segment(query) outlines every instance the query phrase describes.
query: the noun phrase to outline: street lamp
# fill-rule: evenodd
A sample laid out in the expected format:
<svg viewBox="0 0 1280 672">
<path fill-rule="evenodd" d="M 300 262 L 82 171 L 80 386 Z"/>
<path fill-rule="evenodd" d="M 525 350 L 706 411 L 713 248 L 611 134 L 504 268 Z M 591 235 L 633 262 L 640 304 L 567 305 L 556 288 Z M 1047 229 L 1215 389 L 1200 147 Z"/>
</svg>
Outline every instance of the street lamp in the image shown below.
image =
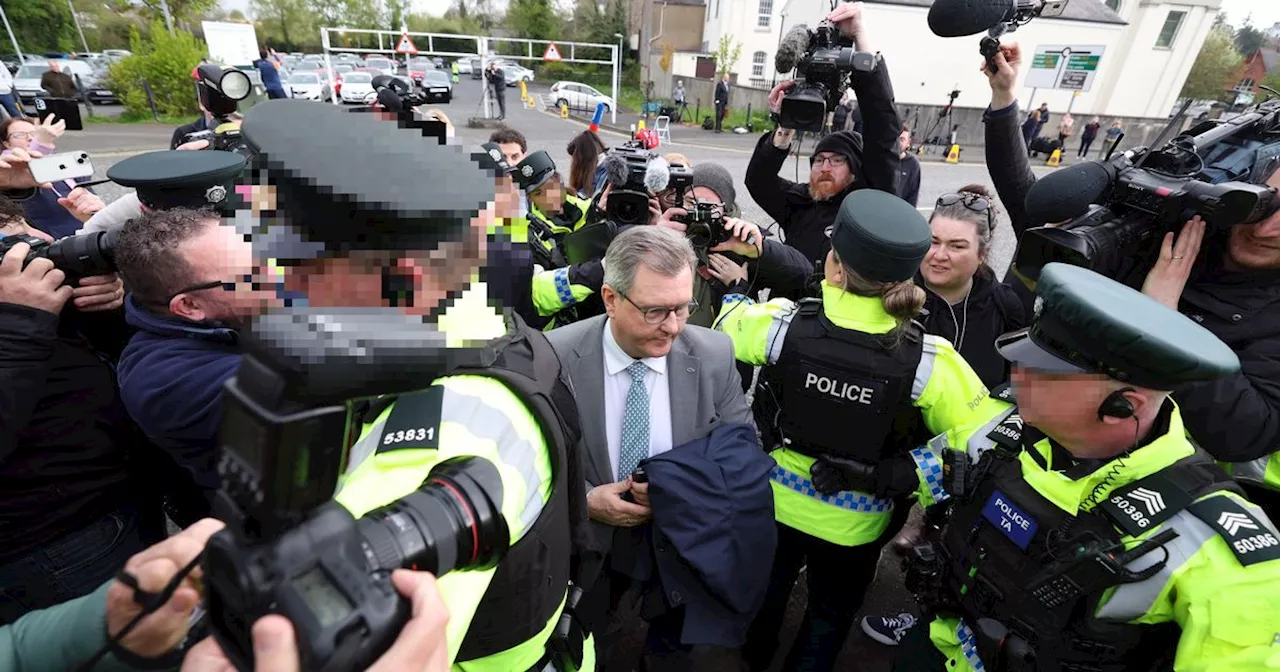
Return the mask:
<svg viewBox="0 0 1280 672">
<path fill-rule="evenodd" d="M 72 0 L 68 0 L 68 5 L 81 40 L 85 52 L 89 52 L 89 48 L 74 6 Z"/>
</svg>

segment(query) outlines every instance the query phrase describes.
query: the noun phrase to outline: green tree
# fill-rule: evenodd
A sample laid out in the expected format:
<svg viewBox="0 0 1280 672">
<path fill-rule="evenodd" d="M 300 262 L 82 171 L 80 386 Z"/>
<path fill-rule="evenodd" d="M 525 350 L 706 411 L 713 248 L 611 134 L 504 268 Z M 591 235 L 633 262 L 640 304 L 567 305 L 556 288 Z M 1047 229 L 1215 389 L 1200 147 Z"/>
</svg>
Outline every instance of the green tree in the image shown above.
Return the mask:
<svg viewBox="0 0 1280 672">
<path fill-rule="evenodd" d="M 190 23 L 198 20 L 207 12 L 218 7 L 218 0 L 167 0 L 168 7 L 172 18 L 176 23 Z M 145 7 L 150 18 L 163 20 L 163 12 L 160 0 L 141 0 L 141 4 Z"/>
<path fill-rule="evenodd" d="M 1229 32 L 1222 30 L 1211 30 L 1205 41 L 1181 90 L 1180 97 L 1201 100 L 1219 100 L 1224 98 L 1226 91 L 1234 86 L 1236 76 L 1243 60 L 1233 41 L 1233 37 Z"/>
<path fill-rule="evenodd" d="M 1234 44 L 1239 53 L 1246 56 L 1253 54 L 1265 45 L 1266 41 L 1266 37 L 1263 32 L 1252 26 L 1247 18 L 1242 27 L 1235 32 L 1234 39 Z"/>
<path fill-rule="evenodd" d="M 1262 83 L 1262 84 L 1271 88 L 1277 91 L 1280 91 L 1280 69 L 1267 74 Z M 1260 92 L 1260 96 L 1274 96 L 1265 92 Z"/>
<path fill-rule="evenodd" d="M 79 42 L 69 8 L 65 0 L 0 0 L 18 42 L 24 52 L 57 51 L 71 51 L 79 49 Z M 9 46 L 5 46 L 3 50 L 8 51 Z"/>
<path fill-rule="evenodd" d="M 410 9 L 411 4 L 409 0 L 384 0 L 385 19 L 384 24 L 393 28 L 398 29 L 405 25 Z"/>
<path fill-rule="evenodd" d="M 252 0 L 252 7 L 254 14 L 258 19 L 257 31 L 260 39 L 275 46 L 292 47 L 307 38 L 318 39 L 313 36 L 313 16 L 304 0 Z"/>
<path fill-rule="evenodd" d="M 730 70 L 737 62 L 741 54 L 742 48 L 742 42 L 734 43 L 732 34 L 725 34 L 720 37 L 719 43 L 717 48 L 713 55 L 716 65 L 716 70 L 718 75 L 728 74 Z"/>
<path fill-rule="evenodd" d="M 560 20 L 551 4 L 550 0 L 510 0 L 505 20 L 506 26 L 517 37 L 548 40 L 558 39 L 560 35 Z"/>
<path fill-rule="evenodd" d="M 162 115 L 173 116 L 195 115 L 198 111 L 197 101 L 193 91 L 191 75 L 193 69 L 207 53 L 205 44 L 188 32 L 177 31 L 171 36 L 161 21 L 155 21 L 150 28 L 150 40 L 144 40 L 135 30 L 130 43 L 132 55 L 111 66 L 108 77 L 112 89 L 118 92 L 127 113 L 146 117 L 151 113 L 143 81 L 150 85 L 156 105 Z"/>
</svg>

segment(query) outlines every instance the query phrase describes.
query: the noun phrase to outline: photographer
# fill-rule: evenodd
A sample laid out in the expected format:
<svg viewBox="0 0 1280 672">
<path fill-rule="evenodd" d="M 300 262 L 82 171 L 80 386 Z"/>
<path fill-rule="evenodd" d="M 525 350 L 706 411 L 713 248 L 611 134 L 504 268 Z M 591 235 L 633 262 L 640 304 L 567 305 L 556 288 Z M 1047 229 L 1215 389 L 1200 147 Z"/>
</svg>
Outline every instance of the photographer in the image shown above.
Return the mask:
<svg viewBox="0 0 1280 672">
<path fill-rule="evenodd" d="M 1183 386 L 1173 392 L 1192 438 L 1220 461 L 1238 463 L 1232 474 L 1248 485 L 1250 497 L 1270 512 L 1280 514 L 1279 470 L 1267 469 L 1280 446 L 1280 251 L 1280 213 L 1259 222 L 1212 234 L 1200 250 L 1206 227 L 1195 219 L 1176 236 L 1167 233 L 1162 243 L 1159 259 L 1142 284 L 1143 292 L 1193 318 L 1232 348 L 1240 359 L 1242 371 L 1222 379 Z M 1024 202 L 1036 178 L 1030 169 L 1017 132 L 1017 104 L 1012 92 L 1021 62 L 1021 52 L 1017 45 L 1003 45 L 995 57 L 997 73 L 987 73 L 993 89 L 992 105 L 986 114 L 986 157 L 991 176 L 1019 237 L 1031 225 Z M 1012 283 L 1025 298 L 1031 293 L 1009 272 L 1004 283 Z M 1280 170 L 1267 179 L 1268 186 L 1280 186 Z M 1031 301 L 1024 301 L 1030 315 Z"/>
<path fill-rule="evenodd" d="M 485 80 L 498 106 L 499 114 L 496 119 L 500 121 L 505 119 L 505 75 L 502 69 L 498 67 L 498 62 L 495 60 L 490 60 L 485 72 Z"/>
<path fill-rule="evenodd" d="M 795 130 L 781 127 L 761 137 L 752 156 L 744 181 L 750 195 L 770 217 L 774 218 L 786 235 L 787 243 L 800 250 L 811 263 L 818 264 L 830 248 L 830 241 L 824 233 L 834 220 L 843 197 L 855 189 L 873 188 L 894 194 L 899 162 L 898 139 L 902 126 L 894 104 L 892 87 L 886 65 L 882 60 L 872 72 L 853 71 L 849 80 L 866 125 L 866 136 L 842 131 L 830 134 L 818 142 L 811 157 L 808 184 L 797 184 L 780 177 L 779 173 L 792 147 Z M 860 50 L 868 51 L 867 33 L 862 18 L 862 3 L 841 3 L 828 17 L 845 36 L 852 37 Z M 796 83 L 791 80 L 778 84 L 769 95 L 770 110 L 776 114 L 780 111 L 783 97 Z"/>
<path fill-rule="evenodd" d="M 43 256 L 24 262 L 32 246 L 53 241 L 48 234 L 28 227 L 17 204 L 0 197 L 0 234 L 7 250 L 0 262 L 0 398 L 0 623 L 11 622 L 23 614 L 88 593 L 115 574 L 127 558 L 161 533 L 158 513 L 140 494 L 139 483 L 131 483 L 130 452 L 143 446 L 120 401 L 111 369 L 122 342 L 119 311 L 125 290 L 116 275 L 80 278 L 76 287 L 64 283 L 67 274 Z M 23 236 L 31 236 L 34 243 L 20 242 Z"/>
</svg>

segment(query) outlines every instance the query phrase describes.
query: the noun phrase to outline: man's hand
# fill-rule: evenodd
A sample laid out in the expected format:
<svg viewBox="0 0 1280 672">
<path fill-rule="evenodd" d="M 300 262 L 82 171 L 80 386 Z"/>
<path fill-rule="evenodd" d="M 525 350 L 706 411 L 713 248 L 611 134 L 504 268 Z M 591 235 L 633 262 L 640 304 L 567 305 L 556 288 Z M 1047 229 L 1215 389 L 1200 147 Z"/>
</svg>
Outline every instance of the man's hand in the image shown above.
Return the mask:
<svg viewBox="0 0 1280 672">
<path fill-rule="evenodd" d="M 191 151 L 195 151 L 207 149 L 210 145 L 210 141 L 207 139 L 198 139 L 178 145 L 174 150 Z"/>
<path fill-rule="evenodd" d="M 730 238 L 711 249 L 712 252 L 732 252 L 748 258 L 758 258 L 762 253 L 764 236 L 757 225 L 738 218 L 728 218 L 724 220 L 724 225 L 730 234 Z"/>
<path fill-rule="evenodd" d="M 42 153 L 19 148 L 15 148 L 6 151 L 0 155 L 0 189 L 22 189 L 40 186 L 34 179 L 30 172 L 28 164 L 31 159 L 44 157 Z"/>
<path fill-rule="evenodd" d="M 73 292 L 72 287 L 62 285 L 65 278 L 63 271 L 56 269 L 52 261 L 43 257 L 32 260 L 24 269 L 22 265 L 31 248 L 27 243 L 18 243 L 0 259 L 0 302 L 22 305 L 58 315 Z"/>
<path fill-rule="evenodd" d="M 768 102 L 770 111 L 775 114 L 780 113 L 781 102 L 787 91 L 796 85 L 796 80 L 786 80 L 775 85 L 768 95 Z"/>
<path fill-rule="evenodd" d="M 730 287 L 739 282 L 745 282 L 748 278 L 747 263 L 737 264 L 720 254 L 709 254 L 708 259 L 707 274 L 718 281 L 726 287 Z"/>
<path fill-rule="evenodd" d="M 648 205 L 649 217 L 648 224 L 653 225 L 657 225 L 661 223 L 663 216 L 663 211 L 660 201 L 655 197 L 650 197 L 648 200 Z"/>
<path fill-rule="evenodd" d="M 593 487 L 587 494 L 589 517 L 593 520 L 620 527 L 633 527 L 648 522 L 651 518 L 651 512 L 648 507 L 626 501 L 621 498 L 622 494 L 631 490 L 631 478 L 627 480 Z"/>
<path fill-rule="evenodd" d="M 87 222 L 93 214 L 104 208 L 105 204 L 99 196 L 81 187 L 75 187 L 67 196 L 59 198 L 57 202 L 81 222 Z"/>
<path fill-rule="evenodd" d="M 72 290 L 72 302 L 75 308 L 82 312 L 101 312 L 115 310 L 123 305 L 125 292 L 123 281 L 114 273 L 104 275 L 87 277 L 80 280 L 79 285 Z"/>
<path fill-rule="evenodd" d="M 38 124 L 34 127 L 34 136 L 36 141 L 43 145 L 51 147 L 56 144 L 57 138 L 64 134 L 66 128 L 66 124 L 64 120 L 57 119 L 54 114 L 50 114 Z"/>
<path fill-rule="evenodd" d="M 871 51 L 866 44 L 862 13 L 863 7 L 863 2 L 843 2 L 827 15 L 826 19 L 835 24 L 843 34 L 854 39 L 856 47 L 859 51 Z"/>
<path fill-rule="evenodd" d="M 157 593 L 163 590 L 182 568 L 203 551 L 209 538 L 225 526 L 221 521 L 206 517 L 176 535 L 133 556 L 127 561 L 124 570 L 133 575 L 143 590 Z M 199 578 L 202 571 L 198 565 L 162 607 L 142 620 L 120 643 L 126 649 L 142 657 L 153 658 L 161 656 L 182 642 L 187 633 L 190 616 L 199 599 Z M 117 580 L 108 589 L 106 605 L 106 622 L 108 634 L 113 636 L 140 613 L 142 608 L 135 599 L 135 591 Z"/>
<path fill-rule="evenodd" d="M 1173 232 L 1167 233 L 1163 239 L 1158 260 L 1148 273 L 1143 284 L 1142 293 L 1177 311 L 1180 298 L 1199 253 L 1205 232 L 1205 224 L 1198 214 L 1186 223 L 1175 241 Z"/>
<path fill-rule="evenodd" d="M 391 576 L 398 593 L 412 600 L 412 615 L 390 648 L 366 670 L 370 672 L 447 672 L 449 665 L 445 629 L 449 616 L 433 577 L 429 573 L 397 569 Z M 293 625 L 283 616 L 269 615 L 257 620 L 252 629 L 255 670 L 263 672 L 301 672 L 301 666 Z M 235 672 L 235 668 L 213 638 L 209 637 L 199 643 L 188 652 L 181 669 L 185 672 Z"/>
<path fill-rule="evenodd" d="M 1014 103 L 1016 99 L 1014 90 L 1021 63 L 1021 51 L 1017 43 L 1012 44 L 1002 44 L 993 58 L 996 65 L 996 72 L 990 72 L 984 58 L 980 70 L 987 76 L 992 92 L 991 110 L 1003 109 Z"/>
<path fill-rule="evenodd" d="M 656 225 L 671 229 L 683 235 L 687 229 L 687 225 L 681 221 L 676 221 L 675 217 L 682 217 L 687 216 L 688 212 L 684 208 L 678 207 L 673 207 L 662 212 Z"/>
<path fill-rule="evenodd" d="M 630 484 L 630 492 L 635 503 L 644 507 L 649 507 L 650 505 L 648 498 L 648 490 L 649 484 L 646 482 L 643 483 L 637 482 L 632 479 L 627 479 Z"/>
</svg>

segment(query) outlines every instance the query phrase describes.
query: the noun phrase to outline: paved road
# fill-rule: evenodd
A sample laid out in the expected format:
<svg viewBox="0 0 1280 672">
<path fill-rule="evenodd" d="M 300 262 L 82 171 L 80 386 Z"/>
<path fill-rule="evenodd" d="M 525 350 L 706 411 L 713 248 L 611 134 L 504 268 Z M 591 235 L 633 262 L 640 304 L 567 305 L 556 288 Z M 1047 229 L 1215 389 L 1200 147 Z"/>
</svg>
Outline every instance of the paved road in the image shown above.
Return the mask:
<svg viewBox="0 0 1280 672">
<path fill-rule="evenodd" d="M 65 137 L 60 149 L 84 149 L 92 153 L 99 175 L 122 157 L 151 149 L 166 149 L 172 128 L 149 125 L 98 125 Z M 585 129 L 583 124 L 545 111 L 519 108 L 517 89 L 507 89 L 507 124 L 524 132 L 532 149 L 548 150 L 561 169 L 567 171 L 568 159 L 565 148 L 570 139 Z M 663 149 L 682 152 L 694 162 L 719 162 L 738 178 L 744 174 L 750 155 L 751 140 L 739 137 L 707 135 L 692 141 L 675 143 Z M 923 165 L 920 203 L 931 204 L 941 194 L 969 183 L 991 184 L 984 165 L 968 163 L 956 165 L 928 162 Z M 864 604 L 864 613 L 896 613 L 912 603 L 901 587 L 899 560 L 886 552 Z M 454 102 L 442 107 L 457 127 L 457 141 L 475 145 L 487 140 L 490 130 L 469 128 L 466 120 L 479 114 L 479 83 L 465 78 L 456 86 Z M 880 672 L 889 670 L 893 651 L 867 639 L 855 625 L 836 669 Z M 1015 241 L 1006 221 L 1002 222 L 996 234 L 991 259 L 994 268 L 1006 267 Z M 764 224 L 770 223 L 739 182 L 738 198 L 745 218 Z M 804 602 L 804 590 L 798 590 L 793 598 L 783 640 L 793 639 Z M 125 189 L 109 184 L 98 188 L 108 200 L 118 197 Z M 626 135 L 605 130 L 601 133 L 606 143 L 621 143 Z M 788 162 L 781 174 L 789 179 L 797 179 L 793 163 Z M 625 644 L 633 650 L 640 646 L 639 623 L 637 619 L 637 634 Z M 800 161 L 799 176 L 803 179 L 808 163 Z M 1037 168 L 1041 175 L 1049 169 Z"/>
</svg>

